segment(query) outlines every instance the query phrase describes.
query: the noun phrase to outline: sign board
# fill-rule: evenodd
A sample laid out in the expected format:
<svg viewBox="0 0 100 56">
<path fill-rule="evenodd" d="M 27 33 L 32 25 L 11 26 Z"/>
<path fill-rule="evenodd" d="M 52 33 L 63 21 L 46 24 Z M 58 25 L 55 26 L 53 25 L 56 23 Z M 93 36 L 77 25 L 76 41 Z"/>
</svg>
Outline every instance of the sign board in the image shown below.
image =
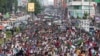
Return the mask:
<svg viewBox="0 0 100 56">
<path fill-rule="evenodd" d="M 28 12 L 34 12 L 35 10 L 35 4 L 33 3 L 28 3 Z"/>
<path fill-rule="evenodd" d="M 95 2 L 100 3 L 100 0 L 95 0 Z"/>
</svg>

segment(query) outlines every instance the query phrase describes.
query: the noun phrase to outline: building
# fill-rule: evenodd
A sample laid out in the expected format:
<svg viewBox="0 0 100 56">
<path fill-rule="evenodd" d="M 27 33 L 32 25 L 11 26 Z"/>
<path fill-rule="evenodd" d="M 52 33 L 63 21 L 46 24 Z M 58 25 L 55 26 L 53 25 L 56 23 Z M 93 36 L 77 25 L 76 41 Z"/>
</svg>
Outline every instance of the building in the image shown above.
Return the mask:
<svg viewBox="0 0 100 56">
<path fill-rule="evenodd" d="M 96 4 L 94 0 L 67 0 L 68 11 L 70 15 L 71 16 L 78 17 L 76 16 L 83 17 L 84 13 L 86 12 L 92 17 L 94 17 L 95 13 L 95 9 L 94 5 Z"/>
<path fill-rule="evenodd" d="M 85 31 L 89 32 L 90 24 L 91 21 L 90 20 L 86 20 L 82 19 L 84 20 L 80 20 L 79 27 L 80 29 L 84 29 Z"/>
<path fill-rule="evenodd" d="M 38 0 L 38 2 L 42 5 L 40 6 L 44 6 L 45 1 L 43 0 Z"/>
<path fill-rule="evenodd" d="M 96 0 L 94 1 L 98 4 L 95 6 L 96 10 L 96 16 L 100 16 L 100 0 Z"/>
<path fill-rule="evenodd" d="M 40 6 L 49 6 L 54 4 L 53 1 L 55 0 L 38 0 L 36 1 L 40 1 L 38 2 L 42 5 Z"/>
<path fill-rule="evenodd" d="M 100 30 L 100 0 L 96 0 L 94 1 L 98 4 L 95 6 L 96 10 L 95 23 L 96 23 L 95 26 L 98 27 L 96 28 Z"/>
<path fill-rule="evenodd" d="M 61 0 L 54 0 L 54 5 L 57 9 L 58 6 L 59 8 L 61 4 Z"/>
<path fill-rule="evenodd" d="M 27 5 L 28 1 L 29 0 L 17 0 L 18 2 L 18 6 L 22 6 L 22 7 Z"/>
<path fill-rule="evenodd" d="M 68 0 L 54 0 L 54 6 L 57 7 L 65 7 L 66 5 L 66 1 Z"/>
<path fill-rule="evenodd" d="M 83 20 L 85 19 L 81 19 L 79 20 L 79 24 L 78 28 L 83 29 L 88 32 L 92 32 L 96 30 L 98 28 L 92 25 L 91 24 L 92 21 L 88 19 Z"/>
</svg>

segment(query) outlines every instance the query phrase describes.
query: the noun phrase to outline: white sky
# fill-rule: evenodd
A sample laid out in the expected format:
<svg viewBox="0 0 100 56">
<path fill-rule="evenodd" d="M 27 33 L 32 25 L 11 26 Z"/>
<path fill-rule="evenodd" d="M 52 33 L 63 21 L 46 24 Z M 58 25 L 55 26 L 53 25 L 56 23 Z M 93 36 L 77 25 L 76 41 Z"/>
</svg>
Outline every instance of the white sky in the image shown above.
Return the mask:
<svg viewBox="0 0 100 56">
<path fill-rule="evenodd" d="M 44 4 L 47 5 L 53 5 L 53 1 L 55 0 L 44 0 Z"/>
<path fill-rule="evenodd" d="M 53 1 L 55 0 L 48 0 L 49 4 L 53 4 Z"/>
<path fill-rule="evenodd" d="M 53 2 L 55 0 L 48 0 L 49 2 Z"/>
<path fill-rule="evenodd" d="M 43 5 L 53 5 L 53 1 L 55 0 L 40 0 Z M 24 0 L 18 0 L 18 5 L 21 6 L 22 5 L 23 7 L 23 5 L 22 1 Z"/>
</svg>

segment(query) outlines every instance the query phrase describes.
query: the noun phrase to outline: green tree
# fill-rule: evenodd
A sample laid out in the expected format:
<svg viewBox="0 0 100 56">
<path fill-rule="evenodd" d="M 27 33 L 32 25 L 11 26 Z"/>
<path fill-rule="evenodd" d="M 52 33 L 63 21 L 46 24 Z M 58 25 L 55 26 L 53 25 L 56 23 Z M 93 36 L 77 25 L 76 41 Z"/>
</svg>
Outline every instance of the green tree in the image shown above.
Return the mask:
<svg viewBox="0 0 100 56">
<path fill-rule="evenodd" d="M 0 0 L 0 12 L 2 13 L 11 12 L 12 10 L 13 3 L 15 3 L 15 8 L 17 8 L 17 0 Z"/>
<path fill-rule="evenodd" d="M 78 14 L 77 19 L 81 19 L 81 16 L 80 18 Z"/>
<path fill-rule="evenodd" d="M 87 18 L 89 14 L 86 12 L 85 11 L 83 18 L 83 19 L 87 19 Z"/>
<path fill-rule="evenodd" d="M 2 13 L 6 11 L 6 9 L 7 1 L 5 0 L 0 0 L 0 12 L 2 12 Z"/>
<path fill-rule="evenodd" d="M 16 12 L 18 7 L 17 4 L 18 6 L 18 1 L 17 0 L 13 0 L 14 5 L 15 9 L 14 11 Z"/>
<path fill-rule="evenodd" d="M 31 2 L 35 3 L 35 10 L 34 14 L 36 15 L 41 12 L 42 9 L 40 4 L 38 0 L 29 0 L 29 2 Z"/>
</svg>

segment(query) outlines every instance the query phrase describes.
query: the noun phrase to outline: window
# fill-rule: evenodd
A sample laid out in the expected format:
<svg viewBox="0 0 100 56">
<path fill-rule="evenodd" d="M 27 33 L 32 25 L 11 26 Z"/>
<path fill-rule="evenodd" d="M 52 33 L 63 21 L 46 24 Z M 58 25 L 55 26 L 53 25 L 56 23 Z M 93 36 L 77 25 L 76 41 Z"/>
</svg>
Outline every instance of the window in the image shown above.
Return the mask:
<svg viewBox="0 0 100 56">
<path fill-rule="evenodd" d="M 73 9 L 82 9 L 82 6 L 73 6 Z"/>
<path fill-rule="evenodd" d="M 86 2 L 90 2 L 88 1 L 93 2 L 94 2 L 94 0 L 83 0 Z"/>
<path fill-rule="evenodd" d="M 81 0 L 72 0 L 75 1 L 83 1 Z"/>
<path fill-rule="evenodd" d="M 87 9 L 91 9 L 91 10 L 95 7 L 91 6 L 84 6 L 84 9 L 89 10 Z"/>
<path fill-rule="evenodd" d="M 68 2 L 72 2 L 72 0 L 68 0 Z"/>
</svg>

